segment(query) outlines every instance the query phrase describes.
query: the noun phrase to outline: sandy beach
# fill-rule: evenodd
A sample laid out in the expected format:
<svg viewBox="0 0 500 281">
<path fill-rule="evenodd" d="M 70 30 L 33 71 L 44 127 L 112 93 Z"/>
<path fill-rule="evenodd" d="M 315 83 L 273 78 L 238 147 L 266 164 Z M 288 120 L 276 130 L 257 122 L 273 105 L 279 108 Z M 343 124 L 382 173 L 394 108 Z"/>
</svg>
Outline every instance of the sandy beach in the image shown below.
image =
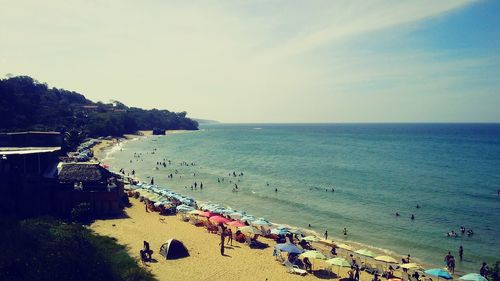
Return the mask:
<svg viewBox="0 0 500 281">
<path fill-rule="evenodd" d="M 301 276 L 288 273 L 285 266 L 281 265 L 272 255 L 275 242 L 269 239 L 259 238 L 260 241 L 270 245 L 265 249 L 251 249 L 247 245 L 234 241 L 232 246 L 227 246 L 225 250 L 226 256 L 221 256 L 219 246 L 220 236 L 208 233 L 205 228 L 193 226 L 192 224 L 182 221 L 179 216 L 161 216 L 157 213 L 146 212 L 144 204 L 136 199 L 131 198 L 132 207 L 124 209 L 126 216 L 122 218 L 102 220 L 96 221 L 89 227 L 97 233 L 116 238 L 118 243 L 126 245 L 130 254 L 139 260 L 139 252 L 143 246 L 143 240 L 148 241 L 155 252 L 152 257 L 158 261 L 145 265 L 160 280 L 280 280 L 315 280 L 329 278 L 333 280 L 344 279 L 347 275 L 347 269 L 341 269 L 340 278 L 335 276 L 327 277 L 322 274 L 318 277 L 312 274 Z M 159 246 L 170 238 L 174 238 L 183 242 L 189 251 L 190 257 L 177 260 L 166 260 L 158 254 Z M 373 276 L 362 271 L 361 276 L 361 281 L 370 281 Z M 321 260 L 314 263 L 314 268 L 322 268 Z M 333 271 L 337 273 L 338 267 L 334 267 Z"/>
</svg>

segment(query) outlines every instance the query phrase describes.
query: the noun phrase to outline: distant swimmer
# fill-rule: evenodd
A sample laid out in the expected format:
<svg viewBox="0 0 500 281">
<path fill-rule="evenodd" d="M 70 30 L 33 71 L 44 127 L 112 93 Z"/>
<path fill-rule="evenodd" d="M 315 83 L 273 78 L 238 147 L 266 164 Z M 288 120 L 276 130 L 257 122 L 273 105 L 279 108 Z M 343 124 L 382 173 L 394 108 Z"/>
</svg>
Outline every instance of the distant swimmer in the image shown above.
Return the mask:
<svg viewBox="0 0 500 281">
<path fill-rule="evenodd" d="M 415 218 L 414 214 L 411 215 L 411 220 L 414 220 Z"/>
<path fill-rule="evenodd" d="M 311 228 L 311 224 L 308 224 L 308 227 Z"/>
<path fill-rule="evenodd" d="M 201 181 L 200 185 L 200 189 L 203 189 L 203 183 Z"/>
<path fill-rule="evenodd" d="M 269 185 L 268 181 L 267 183 L 266 183 L 268 187 Z"/>
<path fill-rule="evenodd" d="M 278 192 L 278 190 L 279 189 L 275 188 L 275 192 Z"/>
<path fill-rule="evenodd" d="M 238 186 L 235 182 L 235 189 L 238 189 Z"/>
<path fill-rule="evenodd" d="M 397 212 L 395 213 L 396 217 L 399 217 L 401 215 Z"/>
<path fill-rule="evenodd" d="M 419 209 L 420 207 L 419 203 L 418 205 L 417 203 L 416 208 Z"/>
<path fill-rule="evenodd" d="M 347 229 L 345 228 L 344 227 L 343 232 L 344 236 L 347 236 Z"/>
<path fill-rule="evenodd" d="M 331 192 L 335 192 L 334 188 L 331 188 Z"/>
</svg>

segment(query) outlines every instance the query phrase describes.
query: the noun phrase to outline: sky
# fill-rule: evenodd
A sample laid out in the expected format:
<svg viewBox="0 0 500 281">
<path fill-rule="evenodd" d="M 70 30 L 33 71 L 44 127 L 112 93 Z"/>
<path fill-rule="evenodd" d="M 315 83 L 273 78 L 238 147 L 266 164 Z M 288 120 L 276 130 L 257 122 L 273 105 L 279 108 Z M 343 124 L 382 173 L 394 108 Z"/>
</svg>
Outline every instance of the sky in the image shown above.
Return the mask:
<svg viewBox="0 0 500 281">
<path fill-rule="evenodd" d="M 188 112 L 188 116 L 234 123 L 411 122 L 500 122 L 500 1 L 438 0 L 401 1 L 311 0 L 226 1 L 144 0 L 139 1 L 53 0 L 0 0 L 0 78 L 9 75 L 28 75 L 51 86 L 79 92 L 94 101 L 118 100 L 130 106 Z"/>
</svg>

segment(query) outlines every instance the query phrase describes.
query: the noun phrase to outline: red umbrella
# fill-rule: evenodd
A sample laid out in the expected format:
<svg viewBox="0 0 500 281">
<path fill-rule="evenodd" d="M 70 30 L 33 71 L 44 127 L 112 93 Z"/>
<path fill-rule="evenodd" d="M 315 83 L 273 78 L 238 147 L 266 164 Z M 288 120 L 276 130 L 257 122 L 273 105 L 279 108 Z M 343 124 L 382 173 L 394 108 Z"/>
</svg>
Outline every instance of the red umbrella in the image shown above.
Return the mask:
<svg viewBox="0 0 500 281">
<path fill-rule="evenodd" d="M 210 212 L 202 212 L 198 213 L 199 216 L 206 217 L 208 218 L 214 216 L 214 214 Z"/>
<path fill-rule="evenodd" d="M 239 227 L 245 226 L 245 224 L 243 222 L 236 220 L 235 221 L 231 221 L 227 223 L 226 224 L 230 226 Z"/>
<path fill-rule="evenodd" d="M 216 216 L 211 216 L 209 219 L 210 222 L 217 223 L 226 223 L 230 222 L 230 220 L 221 216 L 215 215 Z"/>
</svg>

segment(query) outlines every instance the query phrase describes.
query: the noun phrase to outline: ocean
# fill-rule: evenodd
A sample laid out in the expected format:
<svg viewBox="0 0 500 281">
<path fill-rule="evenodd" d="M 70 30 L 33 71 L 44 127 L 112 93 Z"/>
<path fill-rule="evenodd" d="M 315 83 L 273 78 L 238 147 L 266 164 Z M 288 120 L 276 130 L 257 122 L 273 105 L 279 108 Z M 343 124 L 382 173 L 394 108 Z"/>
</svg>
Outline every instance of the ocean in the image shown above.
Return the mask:
<svg viewBox="0 0 500 281">
<path fill-rule="evenodd" d="M 153 176 L 156 184 L 201 201 L 216 202 L 272 221 L 315 231 L 322 237 L 326 229 L 333 240 L 359 243 L 357 248 L 373 247 L 400 259 L 409 253 L 416 260 L 435 267 L 444 267 L 444 257 L 450 250 L 457 260 L 457 272 L 477 272 L 482 261 L 491 263 L 500 259 L 500 196 L 496 194 L 500 187 L 500 124 L 219 124 L 202 126 L 200 131 L 154 136 L 126 142 L 103 160 L 114 170 L 136 171 L 136 175 L 148 183 Z M 460 234 L 461 225 L 475 233 L 470 237 Z M 464 261 L 458 260 L 458 249 L 461 244 L 464 249 Z M 446 233 L 453 230 L 459 233 L 457 238 L 447 237 Z M 155 165 L 165 159 L 167 163 L 166 167 Z M 133 158 L 134 153 L 142 153 L 142 158 Z M 198 188 L 190 189 L 196 181 Z M 342 234 L 345 226 L 348 235 Z M 234 193 L 235 183 L 239 190 Z M 167 177 L 172 172 L 174 179 Z M 198 187 L 202 181 L 203 189 Z"/>
</svg>

